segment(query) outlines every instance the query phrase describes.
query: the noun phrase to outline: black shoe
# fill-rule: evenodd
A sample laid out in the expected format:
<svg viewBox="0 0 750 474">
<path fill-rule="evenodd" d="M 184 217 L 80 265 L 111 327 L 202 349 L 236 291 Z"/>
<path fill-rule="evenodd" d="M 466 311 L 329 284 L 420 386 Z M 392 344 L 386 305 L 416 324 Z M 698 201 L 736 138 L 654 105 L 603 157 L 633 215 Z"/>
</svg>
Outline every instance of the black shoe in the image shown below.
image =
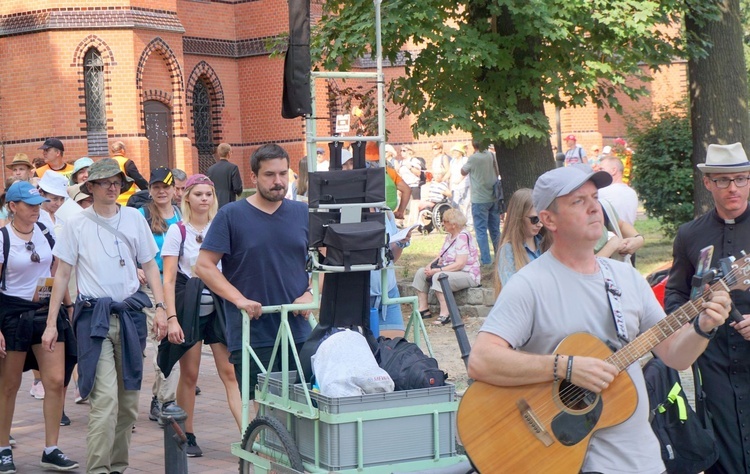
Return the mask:
<svg viewBox="0 0 750 474">
<path fill-rule="evenodd" d="M 201 457 L 203 453 L 201 449 L 197 444 L 196 438 L 194 434 L 186 432 L 187 443 L 186 452 L 186 457 Z"/>
<path fill-rule="evenodd" d="M 79 464 L 71 460 L 63 453 L 59 449 L 55 449 L 49 454 L 43 453 L 41 462 L 41 466 L 46 469 L 61 471 L 67 471 L 79 468 Z"/>
<path fill-rule="evenodd" d="M 0 451 L 0 473 L 5 474 L 9 474 L 16 473 L 16 468 L 13 462 L 13 457 L 11 449 L 7 449 Z"/>
<path fill-rule="evenodd" d="M 168 401 L 161 405 L 160 414 L 159 418 L 157 420 L 159 426 L 163 428 L 165 426 L 165 422 L 162 421 L 161 414 L 166 408 L 175 403 L 175 401 Z"/>
<path fill-rule="evenodd" d="M 200 387 L 196 385 L 195 390 L 195 396 L 200 395 L 201 391 Z"/>
<path fill-rule="evenodd" d="M 161 414 L 161 407 L 156 397 L 153 397 L 151 401 L 149 416 L 149 420 L 154 421 L 159 421 Z"/>
<path fill-rule="evenodd" d="M 64 411 L 63 411 L 60 423 L 60 426 L 68 426 L 72 423 L 71 422 L 70 418 L 66 415 Z"/>
</svg>

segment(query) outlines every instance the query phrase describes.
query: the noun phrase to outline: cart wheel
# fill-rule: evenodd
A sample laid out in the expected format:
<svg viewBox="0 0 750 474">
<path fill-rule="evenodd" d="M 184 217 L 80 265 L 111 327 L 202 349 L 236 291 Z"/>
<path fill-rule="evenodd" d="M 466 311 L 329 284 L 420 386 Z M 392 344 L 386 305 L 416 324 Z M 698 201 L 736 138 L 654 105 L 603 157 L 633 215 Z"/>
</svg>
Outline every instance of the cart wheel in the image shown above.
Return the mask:
<svg viewBox="0 0 750 474">
<path fill-rule="evenodd" d="M 242 449 L 269 460 L 272 462 L 271 473 L 288 473 L 290 468 L 295 471 L 304 472 L 304 468 L 301 456 L 291 435 L 281 422 L 274 418 L 265 416 L 258 416 L 248 426 L 243 437 L 241 445 Z M 253 464 L 240 458 L 239 473 L 244 474 L 249 474 L 254 472 Z M 278 470 L 274 469 L 274 463 L 280 465 Z"/>
</svg>

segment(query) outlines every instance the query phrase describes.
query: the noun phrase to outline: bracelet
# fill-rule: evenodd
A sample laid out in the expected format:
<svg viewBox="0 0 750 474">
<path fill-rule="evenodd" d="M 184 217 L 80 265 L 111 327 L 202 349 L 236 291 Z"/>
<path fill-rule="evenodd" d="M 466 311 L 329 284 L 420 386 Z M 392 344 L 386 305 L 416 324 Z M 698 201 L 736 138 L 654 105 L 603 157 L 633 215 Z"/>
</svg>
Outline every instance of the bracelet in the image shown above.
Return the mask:
<svg viewBox="0 0 750 474">
<path fill-rule="evenodd" d="M 558 363 L 560 355 L 559 354 L 555 354 L 553 369 L 553 378 L 555 383 L 559 382 L 559 378 L 557 374 Z"/>
<path fill-rule="evenodd" d="M 175 318 L 178 316 L 174 315 L 171 315 L 173 316 L 169 316 L 167 319 L 167 321 L 172 320 L 170 319 Z"/>
<path fill-rule="evenodd" d="M 401 241 L 396 242 L 397 247 L 404 249 L 410 246 L 410 241 L 406 241 L 401 240 Z"/>
<path fill-rule="evenodd" d="M 67 304 L 69 305 L 64 305 L 63 304 L 64 308 L 69 309 L 67 308 L 72 308 L 76 305 L 74 304 Z"/>
<path fill-rule="evenodd" d="M 717 332 L 717 328 L 712 329 L 712 330 L 707 333 L 702 330 L 699 325 L 699 319 L 700 315 L 694 319 L 693 324 L 694 329 L 697 334 L 702 337 L 706 339 L 711 340 Z"/>
<path fill-rule="evenodd" d="M 567 367 L 565 380 L 570 383 L 571 383 L 572 374 L 573 360 L 573 356 L 568 356 Z"/>
<path fill-rule="evenodd" d="M 640 237 L 644 240 L 645 243 L 645 238 L 642 234 L 638 233 L 640 234 L 635 234 L 637 235 L 633 236 L 633 238 Z"/>
</svg>

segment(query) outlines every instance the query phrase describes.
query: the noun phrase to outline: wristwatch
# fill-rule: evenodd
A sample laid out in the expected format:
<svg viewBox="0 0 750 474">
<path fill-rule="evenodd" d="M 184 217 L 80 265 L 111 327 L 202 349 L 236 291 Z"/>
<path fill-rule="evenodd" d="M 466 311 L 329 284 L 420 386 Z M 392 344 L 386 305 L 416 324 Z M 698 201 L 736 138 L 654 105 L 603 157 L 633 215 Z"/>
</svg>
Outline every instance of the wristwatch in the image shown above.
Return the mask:
<svg viewBox="0 0 750 474">
<path fill-rule="evenodd" d="M 160 302 L 155 304 L 155 308 L 160 308 L 166 311 L 167 309 L 167 307 L 165 303 L 164 302 Z"/>
</svg>

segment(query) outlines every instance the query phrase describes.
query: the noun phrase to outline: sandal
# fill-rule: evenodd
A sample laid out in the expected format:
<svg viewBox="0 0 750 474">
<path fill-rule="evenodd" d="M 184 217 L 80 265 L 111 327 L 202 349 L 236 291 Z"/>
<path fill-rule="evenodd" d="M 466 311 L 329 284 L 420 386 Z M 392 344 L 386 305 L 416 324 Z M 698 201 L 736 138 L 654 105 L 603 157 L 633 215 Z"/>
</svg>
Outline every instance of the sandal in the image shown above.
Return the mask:
<svg viewBox="0 0 750 474">
<path fill-rule="evenodd" d="M 449 324 L 451 322 L 451 318 L 450 315 L 440 315 L 436 320 L 432 322 L 432 324 L 437 326 Z"/>
<path fill-rule="evenodd" d="M 430 310 L 428 309 L 423 310 L 419 311 L 419 313 L 422 319 L 429 319 L 433 317 L 433 316 Z"/>
</svg>

